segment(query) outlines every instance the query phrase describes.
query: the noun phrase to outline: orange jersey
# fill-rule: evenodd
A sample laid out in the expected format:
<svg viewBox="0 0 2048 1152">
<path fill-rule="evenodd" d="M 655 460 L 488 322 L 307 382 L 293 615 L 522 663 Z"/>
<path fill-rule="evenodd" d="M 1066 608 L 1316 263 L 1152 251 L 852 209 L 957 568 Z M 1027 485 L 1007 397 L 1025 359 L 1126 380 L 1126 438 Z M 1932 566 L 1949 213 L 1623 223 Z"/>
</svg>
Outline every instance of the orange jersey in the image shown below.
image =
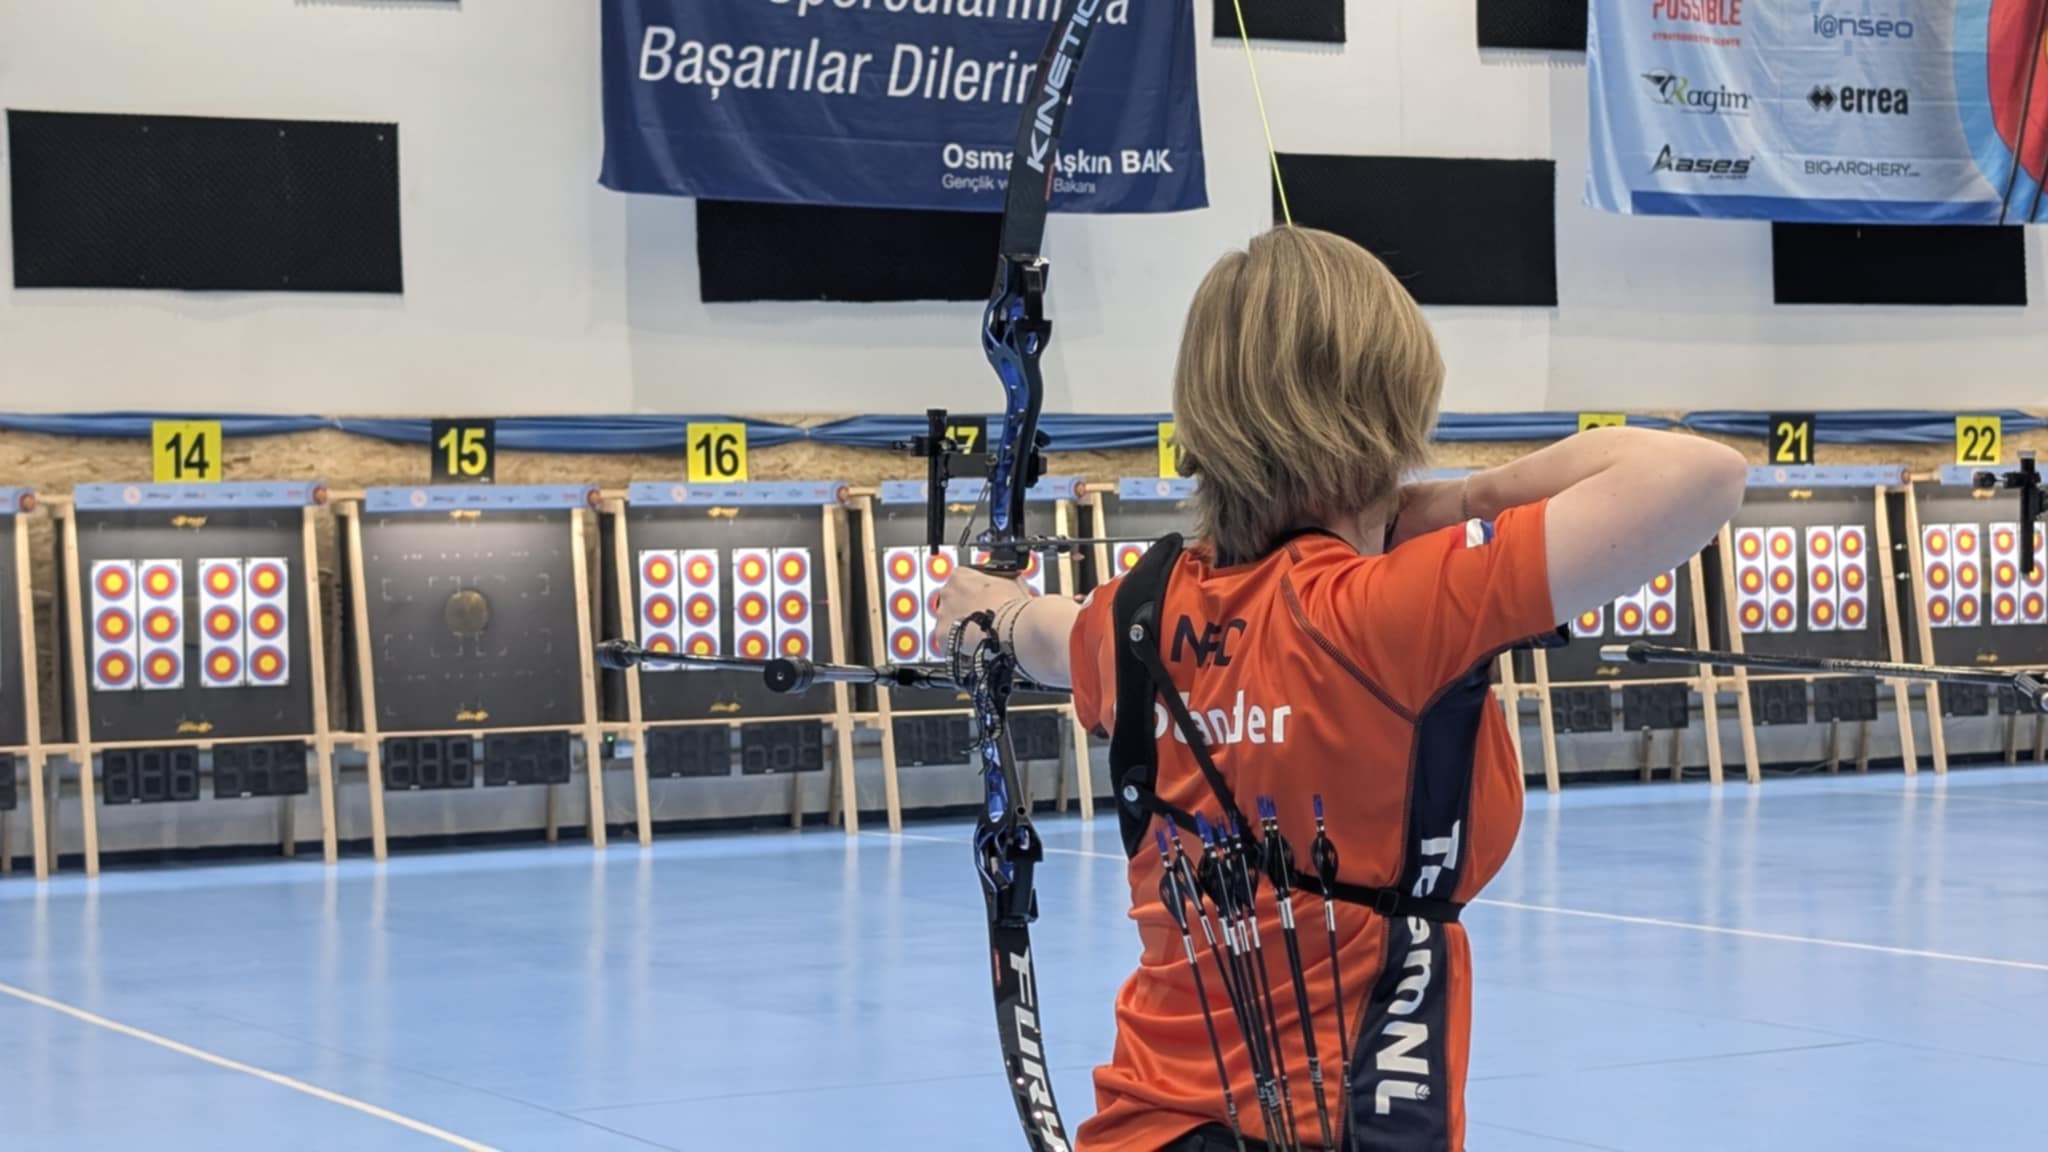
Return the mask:
<svg viewBox="0 0 2048 1152">
<path fill-rule="evenodd" d="M 1309 868 L 1312 796 L 1322 795 L 1343 882 L 1463 902 L 1478 892 L 1509 856 L 1520 822 L 1523 780 L 1486 675 L 1499 652 L 1554 629 L 1544 552 L 1543 504 L 1508 511 L 1492 526 L 1474 521 L 1410 541 L 1387 555 L 1366 557 L 1327 533 L 1299 536 L 1255 563 L 1216 568 L 1204 546 L 1178 557 L 1158 616 L 1162 655 L 1219 768 L 1247 813 L 1255 796 L 1272 796 L 1301 867 Z M 1293 895 L 1307 993 L 1333 1123 L 1362 1149 L 1456 1152 L 1463 1147 L 1463 1086 L 1469 1038 L 1469 952 L 1462 925 L 1407 918 L 1390 921 L 1359 905 L 1336 904 L 1341 979 L 1352 1064 L 1352 1097 L 1343 1100 L 1336 994 L 1321 898 L 1313 889 Z M 1161 865 L 1148 838 L 1127 869 L 1143 955 L 1117 997 L 1118 1037 L 1112 1061 L 1095 1072 L 1098 1111 L 1077 1133 L 1083 1152 L 1153 1152 L 1193 1129 L 1225 1119 L 1223 1097 L 1180 934 L 1160 899 Z M 1071 651 L 1074 702 L 1083 722 L 1107 734 L 1114 726 L 1113 583 L 1097 590 L 1073 629 Z M 1271 885 L 1260 888 L 1260 923 L 1299 1138 L 1309 1148 L 1322 1144 Z M 1156 700 L 1151 721 L 1158 749 L 1157 796 L 1177 808 L 1216 817 L 1220 810 L 1180 732 Z M 1203 953 L 1208 999 L 1247 1138 L 1268 1139 L 1253 1095 L 1250 1057 L 1215 969 Z"/>
</svg>

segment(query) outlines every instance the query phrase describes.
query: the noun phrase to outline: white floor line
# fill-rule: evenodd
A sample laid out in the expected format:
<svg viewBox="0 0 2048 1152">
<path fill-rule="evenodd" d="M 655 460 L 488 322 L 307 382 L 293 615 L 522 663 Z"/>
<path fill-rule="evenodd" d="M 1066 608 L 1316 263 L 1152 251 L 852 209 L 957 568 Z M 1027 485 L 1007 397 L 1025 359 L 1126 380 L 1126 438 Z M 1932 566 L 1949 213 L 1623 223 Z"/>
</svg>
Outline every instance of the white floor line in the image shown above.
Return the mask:
<svg viewBox="0 0 2048 1152">
<path fill-rule="evenodd" d="M 372 1104 L 321 1088 L 296 1079 L 211 1053 L 7 984 L 0 984 L 1 994 L 167 1050 L 359 1112 L 470 1152 L 498 1152 L 494 1148 Z"/>
<path fill-rule="evenodd" d="M 1743 938 L 2028 971 L 2048 972 L 2048 963 L 2024 961 L 1909 948 L 1728 927 L 1707 924 L 1485 898 L 1470 902 L 1475 905 L 1550 915 L 1572 917 Z M 1096 858 L 1122 863 L 1123 855 L 1088 850 L 1047 847 L 1045 853 Z M 948 843 L 957 843 L 953 838 L 903 833 L 902 839 Z"/>
</svg>

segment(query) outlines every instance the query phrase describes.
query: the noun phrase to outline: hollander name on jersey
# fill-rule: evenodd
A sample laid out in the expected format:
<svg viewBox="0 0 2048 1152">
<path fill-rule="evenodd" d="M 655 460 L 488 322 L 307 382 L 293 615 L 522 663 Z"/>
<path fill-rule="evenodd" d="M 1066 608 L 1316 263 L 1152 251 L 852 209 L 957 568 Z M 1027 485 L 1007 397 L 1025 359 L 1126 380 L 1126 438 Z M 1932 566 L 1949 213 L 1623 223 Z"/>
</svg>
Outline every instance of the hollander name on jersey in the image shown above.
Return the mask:
<svg viewBox="0 0 2048 1152">
<path fill-rule="evenodd" d="M 1239 690 L 1231 707 L 1205 707 L 1194 704 L 1189 692 L 1180 693 L 1203 740 L 1210 747 L 1247 743 L 1253 744 L 1284 743 L 1288 719 L 1293 709 L 1289 704 L 1270 708 L 1257 704 L 1247 704 L 1245 691 Z M 1187 744 L 1187 735 L 1173 722 L 1165 704 L 1154 702 L 1155 740 L 1166 735 L 1169 729 L 1177 742 Z"/>
</svg>

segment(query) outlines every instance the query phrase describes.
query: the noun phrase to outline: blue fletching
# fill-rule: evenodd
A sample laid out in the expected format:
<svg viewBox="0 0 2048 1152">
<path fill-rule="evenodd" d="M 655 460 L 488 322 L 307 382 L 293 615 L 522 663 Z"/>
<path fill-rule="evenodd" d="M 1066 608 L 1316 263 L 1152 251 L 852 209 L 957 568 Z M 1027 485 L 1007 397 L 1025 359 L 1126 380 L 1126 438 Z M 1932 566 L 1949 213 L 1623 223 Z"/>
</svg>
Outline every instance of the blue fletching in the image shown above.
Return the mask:
<svg viewBox="0 0 2048 1152">
<path fill-rule="evenodd" d="M 1168 845 L 1166 833 L 1163 829 L 1155 829 L 1155 836 L 1158 849 L 1162 856 L 1168 855 Z"/>
<path fill-rule="evenodd" d="M 1214 837 L 1214 830 L 1204 815 L 1197 813 L 1196 818 L 1198 834 L 1205 843 L 1213 843 Z"/>
<path fill-rule="evenodd" d="M 1319 794 L 1315 794 L 1312 799 L 1314 815 L 1317 820 L 1322 820 L 1324 816 L 1323 797 Z"/>
</svg>

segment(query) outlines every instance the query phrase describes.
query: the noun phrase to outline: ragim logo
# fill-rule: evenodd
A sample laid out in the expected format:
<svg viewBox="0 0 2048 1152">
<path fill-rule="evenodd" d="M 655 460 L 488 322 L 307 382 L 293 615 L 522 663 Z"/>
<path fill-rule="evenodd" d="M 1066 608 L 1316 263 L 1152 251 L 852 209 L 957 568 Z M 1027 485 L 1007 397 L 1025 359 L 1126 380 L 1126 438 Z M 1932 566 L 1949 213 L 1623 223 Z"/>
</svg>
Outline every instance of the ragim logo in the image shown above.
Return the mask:
<svg viewBox="0 0 2048 1152">
<path fill-rule="evenodd" d="M 1644 73 L 1642 77 L 1655 92 L 1658 103 L 1677 107 L 1690 113 L 1747 115 L 1753 97 L 1748 93 L 1729 89 L 1724 86 L 1697 88 L 1688 77 L 1662 69 Z"/>
<path fill-rule="evenodd" d="M 1069 89 L 1076 67 L 1076 55 L 1084 30 L 1090 26 L 1102 0 L 1080 0 L 1069 16 L 1060 46 L 1046 71 L 1043 87 L 1044 94 L 1033 122 L 1030 148 L 1026 158 L 1027 165 L 1035 172 L 1045 173 L 1056 127 L 1055 119 L 1063 102 L 1069 97 Z"/>
</svg>

